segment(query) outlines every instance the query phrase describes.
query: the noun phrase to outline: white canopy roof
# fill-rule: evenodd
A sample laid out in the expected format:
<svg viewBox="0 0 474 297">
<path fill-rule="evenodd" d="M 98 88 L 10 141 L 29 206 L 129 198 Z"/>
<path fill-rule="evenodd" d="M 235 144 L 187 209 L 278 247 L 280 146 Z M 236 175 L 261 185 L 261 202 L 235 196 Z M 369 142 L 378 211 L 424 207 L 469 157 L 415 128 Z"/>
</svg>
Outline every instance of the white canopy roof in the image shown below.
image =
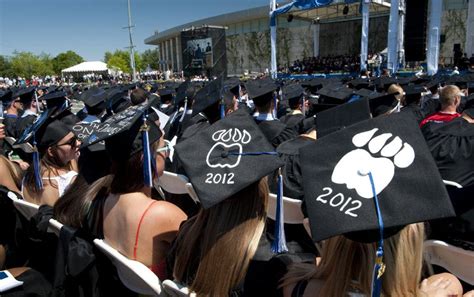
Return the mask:
<svg viewBox="0 0 474 297">
<path fill-rule="evenodd" d="M 103 72 L 108 71 L 108 68 L 106 63 L 99 61 L 92 61 L 88 62 L 84 62 L 73 66 L 62 70 L 62 72 L 70 73 L 75 72 Z"/>
</svg>

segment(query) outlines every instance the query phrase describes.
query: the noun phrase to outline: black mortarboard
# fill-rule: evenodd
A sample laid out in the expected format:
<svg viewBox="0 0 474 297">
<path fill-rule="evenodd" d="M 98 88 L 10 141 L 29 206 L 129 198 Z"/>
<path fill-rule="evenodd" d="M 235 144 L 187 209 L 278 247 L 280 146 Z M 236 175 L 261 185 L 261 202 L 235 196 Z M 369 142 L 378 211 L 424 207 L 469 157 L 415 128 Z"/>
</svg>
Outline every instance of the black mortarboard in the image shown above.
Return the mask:
<svg viewBox="0 0 474 297">
<path fill-rule="evenodd" d="M 17 93 L 12 96 L 15 98 L 19 97 L 22 104 L 28 104 L 32 102 L 34 98 L 33 98 L 35 90 L 35 87 L 26 87 L 28 88 L 23 88 L 17 91 Z"/>
<path fill-rule="evenodd" d="M 64 105 L 65 102 L 67 101 L 66 96 L 67 96 L 66 92 L 61 91 L 58 91 L 54 92 L 48 93 L 38 99 L 43 100 L 45 100 L 48 109 Z"/>
<path fill-rule="evenodd" d="M 409 224 L 434 219 L 455 216 L 454 212 L 443 182 L 416 121 L 410 114 L 397 113 L 389 116 L 367 120 L 331 134 L 300 150 L 301 162 L 306 205 L 311 226 L 313 240 L 317 241 L 343 234 L 356 241 L 373 242 L 380 239 L 377 210 L 379 208 L 384 227 L 384 237 L 393 235 L 400 228 Z M 327 225 L 321 222 L 332 222 Z M 379 207 L 375 207 L 377 200 Z"/>
<path fill-rule="evenodd" d="M 173 95 L 175 91 L 173 88 L 167 88 L 159 90 L 159 93 L 161 102 L 166 102 L 172 100 L 173 96 Z"/>
<path fill-rule="evenodd" d="M 183 141 L 175 146 L 175 150 L 180 161 L 194 188 L 203 207 L 207 209 L 219 203 L 248 186 L 273 172 L 283 164 L 274 151 L 273 147 L 266 139 L 251 116 L 245 110 L 238 110 L 228 116 L 205 129 L 196 136 Z"/>
<path fill-rule="evenodd" d="M 0 103 L 1 101 L 4 107 L 5 107 L 9 105 L 13 100 L 14 99 L 13 94 L 11 90 L 6 90 L 6 91 L 0 94 Z"/>
<path fill-rule="evenodd" d="M 353 102 L 340 105 L 334 108 L 323 111 L 317 114 L 316 119 L 316 123 L 317 135 L 318 139 L 325 136 L 329 134 L 340 130 L 357 123 L 371 118 L 368 99 L 360 99 Z"/>
<path fill-rule="evenodd" d="M 431 89 L 436 87 L 437 88 L 441 84 L 441 80 L 439 78 L 435 78 L 433 79 L 427 83 L 426 82 L 425 86 L 427 89 Z"/>
<path fill-rule="evenodd" d="M 369 101 L 370 108 L 371 114 L 372 112 L 373 117 L 376 117 L 387 113 L 388 112 L 392 111 L 399 103 L 399 101 L 395 98 L 398 93 L 395 93 L 391 94 L 380 94 L 379 96 L 375 97 L 371 97 Z"/>
<path fill-rule="evenodd" d="M 323 87 L 323 88 L 318 91 L 318 94 L 320 94 L 320 99 L 323 99 L 324 103 L 329 103 L 338 104 L 343 103 L 349 99 L 353 94 L 353 90 L 341 85 L 337 86 L 332 85 L 332 86 Z"/>
<path fill-rule="evenodd" d="M 107 91 L 103 89 L 99 88 L 92 88 L 85 92 L 86 93 L 81 96 L 83 101 L 85 105 L 88 109 L 94 108 L 95 109 L 101 110 L 105 109 L 105 101 L 107 98 Z"/>
<path fill-rule="evenodd" d="M 212 106 L 214 104 L 218 103 L 221 99 L 221 89 L 222 83 L 221 79 L 215 79 L 207 84 L 195 94 L 195 97 L 192 110 L 193 110 L 193 116 L 203 111 L 208 107 Z"/>
<path fill-rule="evenodd" d="M 328 104 L 322 103 L 320 104 L 313 104 L 311 107 L 311 113 L 318 114 L 326 110 L 339 106 L 341 104 Z"/>
<path fill-rule="evenodd" d="M 358 89 L 365 88 L 369 88 L 369 87 L 371 84 L 372 83 L 368 80 L 370 79 L 358 78 L 353 80 L 352 80 L 348 82 L 348 85 L 352 88 Z"/>
<path fill-rule="evenodd" d="M 405 104 L 409 104 L 413 102 L 417 102 L 421 99 L 422 95 L 422 93 L 426 92 L 426 91 L 425 87 L 416 85 L 408 85 L 410 86 L 405 86 L 403 87 L 405 95 Z"/>
<path fill-rule="evenodd" d="M 240 96 L 239 92 L 240 90 L 240 86 L 241 82 L 240 82 L 239 78 L 235 77 L 231 78 L 230 78 L 224 81 L 223 86 L 224 91 L 230 91 L 235 97 L 239 97 Z"/>
<path fill-rule="evenodd" d="M 72 131 L 70 126 L 63 122 L 52 117 L 52 116 L 55 111 L 54 109 L 48 109 L 39 116 L 31 126 L 29 126 L 17 140 L 14 145 L 14 147 L 21 147 L 28 142 L 33 146 L 35 141 L 40 152 L 49 147 L 55 144 Z"/>
<path fill-rule="evenodd" d="M 179 104 L 187 99 L 189 100 L 190 98 L 194 96 L 194 89 L 190 81 L 188 80 L 186 80 L 186 81 L 180 84 L 176 92 L 175 100 L 175 104 Z"/>
<path fill-rule="evenodd" d="M 264 79 L 248 81 L 245 85 L 246 90 L 250 99 L 253 100 L 256 105 L 263 105 L 267 103 L 274 98 L 274 92 L 278 87 L 272 79 L 268 78 L 264 78 Z"/>
<path fill-rule="evenodd" d="M 296 104 L 300 101 L 302 96 L 304 92 L 304 89 L 298 84 L 291 84 L 284 87 L 283 88 L 283 98 L 284 100 L 288 100 L 291 104 Z"/>
<path fill-rule="evenodd" d="M 82 146 L 88 146 L 99 142 L 105 140 L 107 150 L 112 160 L 126 160 L 131 155 L 143 149 L 141 133 L 139 133 L 143 123 L 143 115 L 148 109 L 153 102 L 149 101 L 148 103 L 132 106 L 127 109 L 108 118 L 103 123 L 94 125 L 88 124 L 79 124 L 74 126 L 75 133 L 80 134 L 82 133 L 85 138 Z M 146 120 L 149 127 L 149 142 L 150 144 L 158 140 L 162 134 L 159 128 L 151 121 Z"/>
</svg>

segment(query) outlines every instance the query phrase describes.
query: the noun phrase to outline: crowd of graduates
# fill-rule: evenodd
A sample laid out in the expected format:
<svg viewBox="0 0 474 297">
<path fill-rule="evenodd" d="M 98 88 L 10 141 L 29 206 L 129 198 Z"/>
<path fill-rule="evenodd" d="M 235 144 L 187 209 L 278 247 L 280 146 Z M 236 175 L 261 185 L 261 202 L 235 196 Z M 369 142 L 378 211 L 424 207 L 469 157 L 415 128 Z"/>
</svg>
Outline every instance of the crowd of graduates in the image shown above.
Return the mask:
<svg viewBox="0 0 474 297">
<path fill-rule="evenodd" d="M 54 84 L 0 88 L 2 124 L 0 128 L 0 268 L 7 279 L 20 281 L 7 288 L 0 278 L 0 295 L 5 296 L 137 296 L 105 255 L 94 246 L 93 239 L 100 239 L 128 258 L 146 265 L 162 281 L 168 279 L 200 296 L 474 296 L 473 284 L 437 267 L 431 276 L 423 260 L 423 247 L 426 240 L 435 238 L 474 254 L 474 96 L 474 77 L 467 76 L 398 78 L 387 76 L 370 78 L 363 75 L 356 78 L 322 78 L 293 80 L 218 78 L 207 81 L 180 81 L 59 85 Z M 193 195 L 166 193 L 161 177 L 168 172 L 184 176 L 192 186 Z M 320 60 L 314 58 L 294 66 L 318 70 L 329 61 L 338 69 L 357 62 L 352 57 L 337 57 Z M 38 213 L 28 218 L 14 207 L 13 199 L 20 199 L 39 206 Z M 303 220 L 296 222 L 285 221 L 285 204 L 297 200 Z M 50 218 L 64 225 L 58 235 L 48 232 Z"/>
</svg>

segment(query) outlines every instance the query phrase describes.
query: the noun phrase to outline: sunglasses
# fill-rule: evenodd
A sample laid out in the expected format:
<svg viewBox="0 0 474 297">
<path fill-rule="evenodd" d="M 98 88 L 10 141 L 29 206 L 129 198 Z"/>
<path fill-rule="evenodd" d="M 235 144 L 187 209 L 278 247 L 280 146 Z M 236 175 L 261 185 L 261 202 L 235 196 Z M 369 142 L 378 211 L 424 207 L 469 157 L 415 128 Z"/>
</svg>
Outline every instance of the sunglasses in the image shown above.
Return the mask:
<svg viewBox="0 0 474 297">
<path fill-rule="evenodd" d="M 77 137 L 72 137 L 69 141 L 65 142 L 66 143 L 55 145 L 58 146 L 69 145 L 72 147 L 70 148 L 75 148 L 77 145 L 77 139 L 78 141 Z"/>
<path fill-rule="evenodd" d="M 157 149 L 156 152 L 157 153 L 166 152 L 164 153 L 169 153 L 171 151 L 172 147 L 170 141 L 166 140 L 165 141 L 165 146 Z"/>
</svg>

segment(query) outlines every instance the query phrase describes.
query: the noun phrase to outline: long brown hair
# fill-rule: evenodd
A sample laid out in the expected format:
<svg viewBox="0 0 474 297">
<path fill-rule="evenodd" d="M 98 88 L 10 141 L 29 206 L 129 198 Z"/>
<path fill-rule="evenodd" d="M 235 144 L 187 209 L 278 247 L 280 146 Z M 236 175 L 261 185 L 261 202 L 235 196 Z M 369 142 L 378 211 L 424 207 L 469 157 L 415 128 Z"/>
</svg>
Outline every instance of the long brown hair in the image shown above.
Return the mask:
<svg viewBox="0 0 474 297">
<path fill-rule="evenodd" d="M 174 265 L 174 277 L 181 282 L 188 282 L 189 288 L 200 296 L 225 296 L 242 281 L 246 274 L 249 263 L 255 253 L 265 224 L 268 195 L 268 186 L 266 178 L 249 186 L 222 202 L 208 209 L 201 209 L 197 215 L 185 223 L 179 233 L 177 238 L 176 257 Z M 196 271 L 189 271 L 190 263 L 197 263 Z"/>
<path fill-rule="evenodd" d="M 60 175 L 58 171 L 62 169 L 69 171 L 74 169 L 73 161 L 69 161 L 65 164 L 58 156 L 56 147 L 52 147 L 51 154 L 46 151 L 40 154 L 43 156 L 40 160 L 41 173 L 40 171 L 41 178 L 47 174 L 47 180 L 50 181 L 52 177 Z M 28 190 L 29 192 L 37 195 L 41 193 L 43 190 L 36 186 L 34 170 L 34 165 L 32 164 L 30 165 L 25 175 L 24 181 L 24 185 Z M 54 183 L 50 183 L 53 187 L 57 188 Z"/>
<path fill-rule="evenodd" d="M 0 172 L 0 174 L 4 175 L 8 175 L 12 179 L 9 179 L 8 183 L 13 183 L 12 185 L 3 185 L 9 187 L 13 186 L 13 184 L 16 186 L 16 189 L 11 189 L 9 190 L 16 191 L 21 188 L 22 172 L 22 171 L 15 166 L 12 161 L 11 161 L 5 157 L 0 155 L 0 163 L 5 165 L 1 167 L 7 172 Z"/>
<path fill-rule="evenodd" d="M 315 296 L 345 296 L 352 289 L 356 289 L 365 294 L 371 294 L 372 273 L 375 261 L 376 244 L 361 243 L 350 240 L 343 236 L 335 236 L 323 242 L 321 260 L 318 266 L 307 264 L 297 264 L 293 265 L 283 279 L 281 286 L 285 286 L 306 279 L 319 279 L 325 281 L 320 290 Z M 419 296 L 419 285 L 421 280 L 423 243 L 424 239 L 424 227 L 423 223 L 409 225 L 396 234 L 384 241 L 384 261 L 386 268 L 383 278 L 382 293 L 386 296 Z"/>
</svg>

